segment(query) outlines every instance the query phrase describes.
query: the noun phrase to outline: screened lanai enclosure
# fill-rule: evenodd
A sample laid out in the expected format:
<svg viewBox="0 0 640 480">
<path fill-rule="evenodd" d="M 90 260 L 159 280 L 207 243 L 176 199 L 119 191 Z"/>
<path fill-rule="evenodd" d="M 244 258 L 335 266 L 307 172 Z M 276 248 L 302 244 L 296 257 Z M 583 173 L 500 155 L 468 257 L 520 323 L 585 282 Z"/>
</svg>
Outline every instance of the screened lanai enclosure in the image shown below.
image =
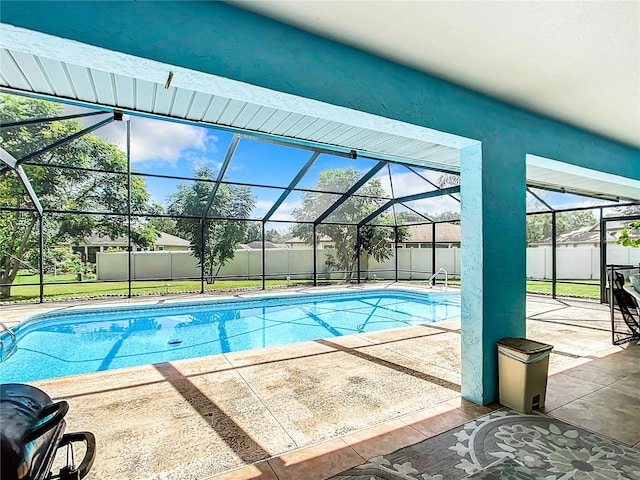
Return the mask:
<svg viewBox="0 0 640 480">
<path fill-rule="evenodd" d="M 405 150 L 415 147 L 397 138 L 370 138 L 369 143 L 385 142 L 395 153 L 393 158 L 335 148 L 327 144 L 294 141 L 211 124 L 180 122 L 167 118 L 138 116 L 10 94 L 1 94 L 0 231 L 0 300 L 41 300 L 70 297 L 190 292 L 348 283 L 402 281 L 455 283 L 460 277 L 460 185 L 458 170 L 441 159 L 450 153 L 434 148 L 434 161 L 420 163 L 402 158 Z M 638 264 L 640 259 L 616 242 L 622 228 L 640 212 L 634 198 L 557 187 L 550 181 L 538 180 L 527 185 L 528 225 L 527 275 L 532 290 L 557 295 L 560 284 L 584 286 L 592 297 L 605 289 L 599 282 L 608 259 L 621 264 Z M 342 144 L 362 132 L 343 131 Z M 315 125 L 300 122 L 300 129 L 313 129 Z"/>
</svg>

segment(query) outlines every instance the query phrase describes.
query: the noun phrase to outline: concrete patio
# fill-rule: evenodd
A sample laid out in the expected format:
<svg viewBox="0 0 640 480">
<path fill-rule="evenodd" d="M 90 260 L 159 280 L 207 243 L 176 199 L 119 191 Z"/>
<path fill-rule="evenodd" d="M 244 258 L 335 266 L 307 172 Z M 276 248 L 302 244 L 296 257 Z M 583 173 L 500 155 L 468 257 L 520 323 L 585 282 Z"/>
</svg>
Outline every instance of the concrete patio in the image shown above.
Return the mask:
<svg viewBox="0 0 640 480">
<path fill-rule="evenodd" d="M 481 407 L 460 399 L 460 321 L 446 322 L 328 339 L 50 380 L 34 383 L 57 399 L 65 399 L 70 403 L 69 430 L 90 430 L 98 437 L 98 455 L 89 478 L 156 479 L 246 478 L 311 480 L 326 478 L 375 456 L 418 442 L 490 411 L 499 405 Z M 640 385 L 640 347 L 611 347 L 608 306 L 584 301 L 531 296 L 527 300 L 527 337 L 553 345 L 546 411 L 553 416 L 640 448 L 640 429 L 637 425 Z M 74 307 L 72 303 L 3 306 L 3 317 L 15 321 L 43 310 Z M 124 300 L 103 301 L 109 305 Z M 133 301 L 156 302 L 149 298 Z"/>
</svg>

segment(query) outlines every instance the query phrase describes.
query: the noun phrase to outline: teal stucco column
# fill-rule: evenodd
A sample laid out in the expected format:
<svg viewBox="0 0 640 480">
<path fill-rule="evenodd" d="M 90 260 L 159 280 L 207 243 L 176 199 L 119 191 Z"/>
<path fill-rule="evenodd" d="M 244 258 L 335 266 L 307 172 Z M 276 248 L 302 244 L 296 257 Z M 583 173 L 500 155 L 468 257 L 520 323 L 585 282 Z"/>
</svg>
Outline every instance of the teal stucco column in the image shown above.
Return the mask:
<svg viewBox="0 0 640 480">
<path fill-rule="evenodd" d="M 525 288 L 526 266 L 526 174 L 525 153 L 516 148 L 485 143 L 463 149 L 461 153 L 461 229 L 462 253 L 461 257 L 462 291 L 462 323 L 461 344 L 462 366 L 462 397 L 479 404 L 487 404 L 497 400 L 497 341 L 505 337 L 525 335 L 526 318 L 525 314 L 526 302 Z"/>
</svg>

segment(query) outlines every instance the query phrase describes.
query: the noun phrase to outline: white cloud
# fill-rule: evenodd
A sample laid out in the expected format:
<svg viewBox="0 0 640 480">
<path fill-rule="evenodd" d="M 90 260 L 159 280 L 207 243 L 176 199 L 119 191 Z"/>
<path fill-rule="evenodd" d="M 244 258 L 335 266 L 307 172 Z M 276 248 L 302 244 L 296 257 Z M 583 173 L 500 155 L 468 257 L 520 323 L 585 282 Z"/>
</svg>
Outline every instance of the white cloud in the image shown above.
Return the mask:
<svg viewBox="0 0 640 480">
<path fill-rule="evenodd" d="M 156 161 L 174 163 L 181 157 L 193 160 L 197 166 L 208 165 L 212 162 L 203 155 L 195 155 L 193 151 L 212 153 L 217 151 L 216 143 L 218 138 L 212 135 L 207 135 L 207 129 L 184 124 L 141 117 L 131 116 L 131 162 Z M 111 143 L 115 144 L 122 150 L 126 150 L 126 122 L 113 122 L 93 132 L 93 133 Z M 95 123 L 94 119 L 90 117 L 81 121 L 86 126 Z"/>
<path fill-rule="evenodd" d="M 262 218 L 271 207 L 272 206 L 274 202 L 272 201 L 268 201 L 260 200 L 255 203 L 255 204 L 254 208 L 252 212 L 254 217 Z"/>
<path fill-rule="evenodd" d="M 283 202 L 276 211 L 270 218 L 270 220 L 287 221 L 295 222 L 295 219 L 292 214 L 293 210 L 300 207 L 302 205 L 302 201 Z M 274 204 L 276 200 L 260 200 L 256 202 L 253 212 L 252 212 L 254 216 L 260 218 L 264 216 Z"/>
<path fill-rule="evenodd" d="M 205 129 L 187 125 L 138 117 L 131 120 L 131 162 L 152 161 L 167 161 L 175 163 L 185 150 L 192 149 L 199 151 L 207 151 L 208 143 Z"/>
<path fill-rule="evenodd" d="M 286 201 L 281 204 L 278 209 L 271 218 L 272 220 L 287 221 L 296 221 L 292 214 L 293 210 L 302 206 L 302 199 L 297 201 L 288 202 Z"/>
</svg>

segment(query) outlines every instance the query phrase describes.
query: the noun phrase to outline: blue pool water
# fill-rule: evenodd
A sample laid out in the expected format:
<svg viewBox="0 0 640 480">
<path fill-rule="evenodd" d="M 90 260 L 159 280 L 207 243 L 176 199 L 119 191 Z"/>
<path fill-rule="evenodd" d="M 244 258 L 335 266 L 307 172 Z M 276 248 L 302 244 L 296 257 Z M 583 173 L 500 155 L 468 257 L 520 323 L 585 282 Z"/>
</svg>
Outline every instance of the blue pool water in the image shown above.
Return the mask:
<svg viewBox="0 0 640 480">
<path fill-rule="evenodd" d="M 267 297 L 251 299 L 118 307 L 76 310 L 37 315 L 21 323 L 16 329 L 18 349 L 14 354 L 0 364 L 0 382 L 23 382 L 203 356 L 331 337 L 434 322 L 460 317 L 460 294 L 454 293 L 434 292 L 419 294 L 400 291 L 378 290 L 319 295 Z M 6 334 L 1 337 L 6 346 L 10 341 Z"/>
</svg>

